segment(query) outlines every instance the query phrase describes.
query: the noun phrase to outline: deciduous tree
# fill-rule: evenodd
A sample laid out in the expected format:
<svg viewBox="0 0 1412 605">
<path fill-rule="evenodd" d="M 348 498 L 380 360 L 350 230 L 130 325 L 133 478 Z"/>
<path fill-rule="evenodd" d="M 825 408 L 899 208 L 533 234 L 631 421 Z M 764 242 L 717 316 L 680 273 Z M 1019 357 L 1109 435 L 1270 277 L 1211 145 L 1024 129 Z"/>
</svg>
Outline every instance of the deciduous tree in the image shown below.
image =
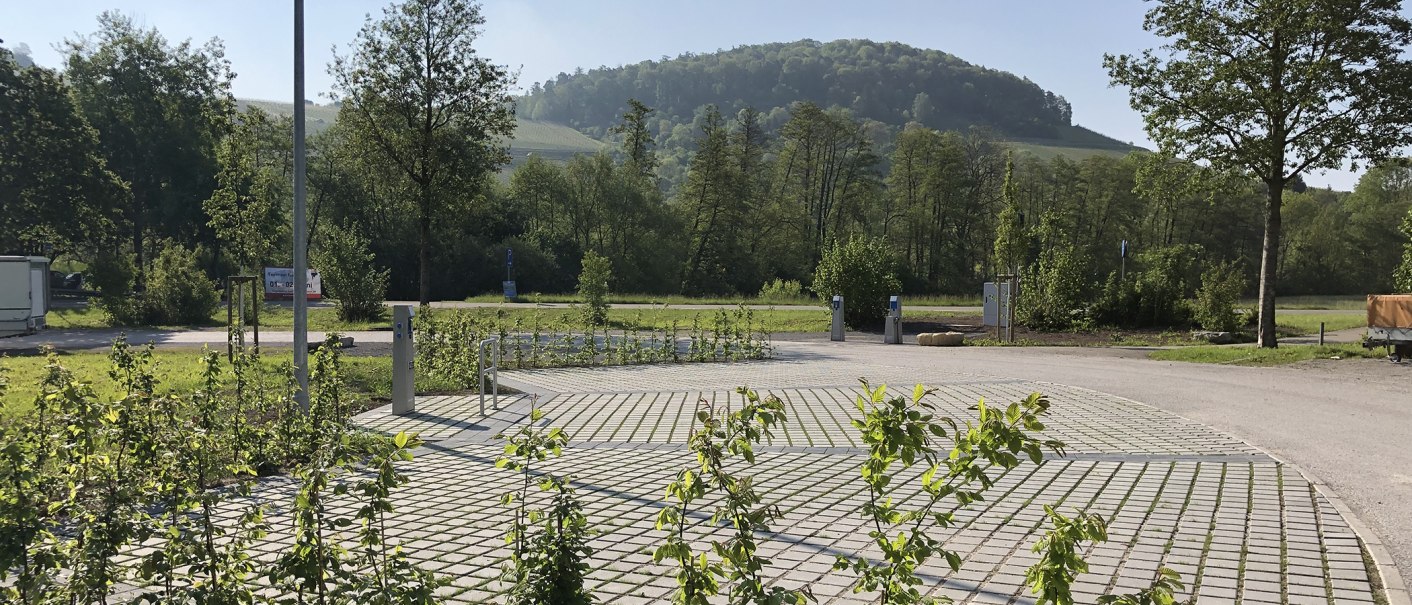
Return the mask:
<svg viewBox="0 0 1412 605">
<path fill-rule="evenodd" d="M 244 270 L 256 270 L 271 258 L 275 251 L 288 249 L 291 228 L 286 210 L 291 197 L 292 153 L 291 144 L 292 121 L 288 118 L 274 119 L 262 110 L 253 107 L 237 117 L 231 132 L 220 144 L 217 153 L 221 166 L 217 179 L 219 186 L 203 204 L 211 227 L 236 265 Z"/>
<path fill-rule="evenodd" d="M 73 95 L 90 124 L 98 131 L 101 150 L 110 169 L 128 183 L 132 196 L 124 214 L 130 229 L 132 250 L 140 262 L 146 259 L 143 241 L 148 238 L 173 238 L 189 246 L 209 237 L 201 204 L 216 187 L 216 145 L 228 128 L 235 103 L 229 89 L 233 75 L 218 38 L 196 48 L 189 40 L 173 46 L 154 29 L 142 29 L 127 16 L 107 11 L 98 18 L 100 29 L 92 35 L 64 41 L 66 78 L 73 88 Z"/>
<path fill-rule="evenodd" d="M 1185 159 L 1207 162 L 1217 170 L 1245 173 L 1263 182 L 1267 191 L 1263 250 L 1261 254 L 1259 345 L 1275 347 L 1275 301 L 1283 194 L 1287 185 L 1309 171 L 1342 168 L 1348 160 L 1381 160 L 1407 141 L 1412 120 L 1412 63 L 1401 54 L 1412 41 L 1412 23 L 1402 14 L 1399 0 L 1160 0 L 1147 14 L 1143 28 L 1168 40 L 1159 53 L 1149 50 L 1138 56 L 1105 56 L 1112 83 L 1129 87 L 1132 107 L 1145 115 L 1147 132 L 1162 149 Z"/>
<path fill-rule="evenodd" d="M 408 184 L 407 193 L 415 198 L 418 240 L 419 300 L 424 305 L 431 301 L 432 224 L 455 200 L 471 198 L 485 181 L 484 174 L 509 161 L 506 140 L 514 131 L 514 104 L 509 92 L 515 76 L 478 53 L 474 45 L 484 21 L 479 5 L 469 0 L 412 0 L 386 8 L 380 21 L 369 18 L 358 35 L 351 56 L 336 56 L 331 69 L 343 106 L 339 118 L 348 124 L 350 142 L 365 153 L 395 167 Z"/>
<path fill-rule="evenodd" d="M 0 124 L 7 125 L 0 129 L 0 200 L 5 211 L 0 212 L 0 254 L 38 252 L 50 245 L 58 255 L 82 246 L 99 244 L 115 233 L 122 205 L 128 201 L 128 192 L 121 180 L 107 169 L 99 150 L 98 136 L 77 109 L 58 73 L 38 67 L 20 67 L 7 50 L 0 49 Z"/>
</svg>

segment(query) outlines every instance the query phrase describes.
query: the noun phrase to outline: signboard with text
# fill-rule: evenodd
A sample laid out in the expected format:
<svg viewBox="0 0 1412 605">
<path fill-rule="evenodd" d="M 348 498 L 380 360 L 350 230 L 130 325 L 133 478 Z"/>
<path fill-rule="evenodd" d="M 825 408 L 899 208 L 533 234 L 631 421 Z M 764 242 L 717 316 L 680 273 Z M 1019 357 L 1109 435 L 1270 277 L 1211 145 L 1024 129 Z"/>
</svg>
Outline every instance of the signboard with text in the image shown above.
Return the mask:
<svg viewBox="0 0 1412 605">
<path fill-rule="evenodd" d="M 292 268 L 265 267 L 264 272 L 264 299 L 269 300 L 292 300 L 294 292 L 294 272 Z M 321 280 L 318 270 L 309 269 L 307 275 L 307 300 L 321 300 Z"/>
</svg>

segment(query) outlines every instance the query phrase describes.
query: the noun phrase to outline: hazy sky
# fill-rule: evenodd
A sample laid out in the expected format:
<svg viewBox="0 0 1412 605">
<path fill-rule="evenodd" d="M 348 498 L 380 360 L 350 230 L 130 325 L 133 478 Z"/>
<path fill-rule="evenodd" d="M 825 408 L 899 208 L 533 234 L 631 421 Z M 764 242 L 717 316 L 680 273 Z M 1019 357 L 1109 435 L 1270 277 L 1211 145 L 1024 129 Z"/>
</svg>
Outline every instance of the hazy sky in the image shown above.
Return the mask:
<svg viewBox="0 0 1412 605">
<path fill-rule="evenodd" d="M 487 20 L 478 48 L 492 61 L 519 69 L 521 87 L 582 67 L 613 66 L 688 52 L 707 52 L 752 43 L 859 38 L 899 42 L 948 52 L 970 62 L 1022 75 L 1072 102 L 1074 122 L 1121 140 L 1149 147 L 1139 115 L 1129 108 L 1125 89 L 1111 89 L 1101 60 L 1104 53 L 1138 52 L 1159 42 L 1140 28 L 1146 3 L 1139 0 L 910 0 L 861 2 L 857 0 L 717 0 L 709 3 L 668 0 L 484 0 L 483 12 Z M 65 38 L 96 29 L 95 17 L 104 10 L 118 10 L 159 31 L 171 41 L 221 39 L 235 71 L 234 92 L 239 97 L 285 100 L 292 97 L 292 3 L 267 0 L 240 2 L 154 0 L 60 1 L 18 0 L 0 11 L 0 37 L 7 46 L 28 43 L 38 64 L 55 67 L 62 63 L 55 45 Z M 369 12 L 380 16 L 385 0 L 307 0 L 306 5 L 306 67 L 309 97 L 328 91 L 331 81 L 326 71 L 334 45 L 346 50 Z M 1308 177 L 1310 184 L 1351 190 L 1357 176 L 1346 171 Z"/>
</svg>

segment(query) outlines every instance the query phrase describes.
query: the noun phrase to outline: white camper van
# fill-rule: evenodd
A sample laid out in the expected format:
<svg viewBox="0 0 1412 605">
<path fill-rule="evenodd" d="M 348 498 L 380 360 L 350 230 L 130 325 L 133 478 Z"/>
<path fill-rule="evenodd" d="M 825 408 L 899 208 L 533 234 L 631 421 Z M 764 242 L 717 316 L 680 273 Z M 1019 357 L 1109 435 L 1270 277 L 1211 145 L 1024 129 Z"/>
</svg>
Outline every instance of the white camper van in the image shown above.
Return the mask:
<svg viewBox="0 0 1412 605">
<path fill-rule="evenodd" d="M 0 337 L 32 333 L 45 327 L 45 316 L 49 309 L 50 300 L 49 281 L 49 259 L 44 257 L 10 256 L 0 256 Z"/>
</svg>

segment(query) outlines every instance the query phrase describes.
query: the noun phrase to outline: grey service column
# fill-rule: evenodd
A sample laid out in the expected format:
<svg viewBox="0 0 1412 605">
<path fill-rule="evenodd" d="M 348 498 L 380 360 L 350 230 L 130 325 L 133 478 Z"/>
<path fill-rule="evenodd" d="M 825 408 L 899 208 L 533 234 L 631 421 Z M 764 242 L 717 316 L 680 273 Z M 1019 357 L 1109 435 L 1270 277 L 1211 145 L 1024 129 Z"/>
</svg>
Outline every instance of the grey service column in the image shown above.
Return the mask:
<svg viewBox="0 0 1412 605">
<path fill-rule="evenodd" d="M 830 341 L 845 341 L 844 313 L 844 302 L 843 297 L 839 295 L 832 296 L 831 309 L 832 313 L 831 336 Z"/>
<path fill-rule="evenodd" d="M 398 305 L 393 307 L 394 339 L 393 345 L 392 376 L 393 381 L 392 396 L 392 413 L 398 415 L 409 414 L 415 412 L 414 366 L 415 352 L 412 323 L 413 309 L 410 305 Z"/>
<path fill-rule="evenodd" d="M 891 296 L 889 300 L 888 313 L 885 322 L 884 344 L 902 344 L 902 333 L 900 324 L 902 315 L 899 296 Z"/>
</svg>

